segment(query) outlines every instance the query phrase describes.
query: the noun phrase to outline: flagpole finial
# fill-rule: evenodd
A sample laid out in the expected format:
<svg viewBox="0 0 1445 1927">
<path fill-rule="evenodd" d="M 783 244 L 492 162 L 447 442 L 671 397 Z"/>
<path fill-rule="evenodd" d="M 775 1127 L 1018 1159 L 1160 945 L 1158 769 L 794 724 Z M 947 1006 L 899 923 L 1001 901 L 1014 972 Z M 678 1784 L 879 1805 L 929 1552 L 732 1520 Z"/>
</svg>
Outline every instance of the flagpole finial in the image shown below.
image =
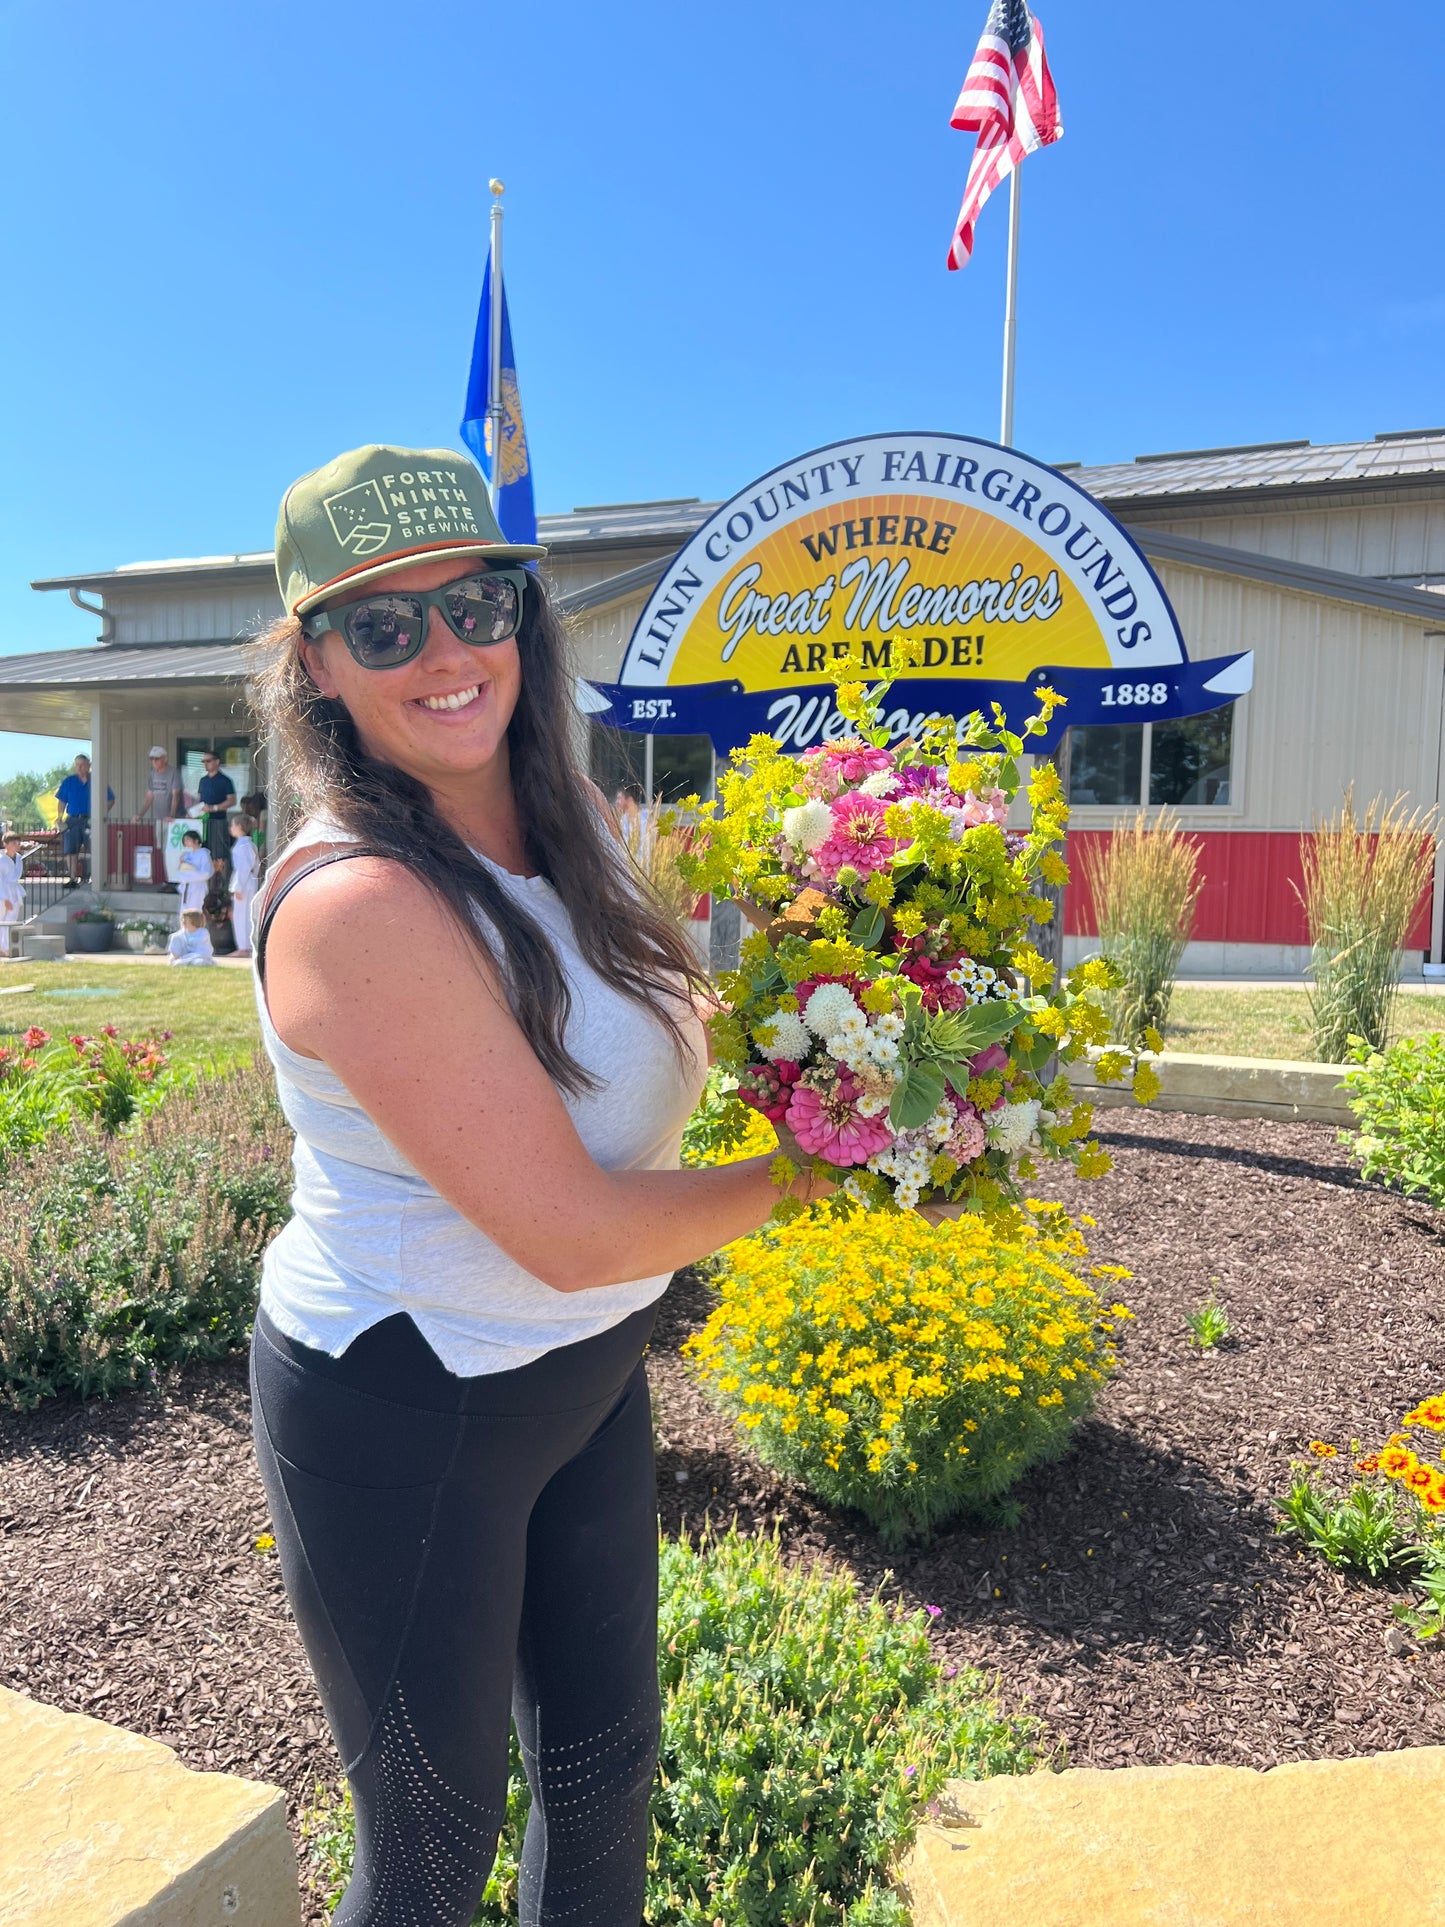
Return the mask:
<svg viewBox="0 0 1445 1927">
<path fill-rule="evenodd" d="M 505 192 L 504 184 L 499 178 L 493 177 L 489 182 L 489 187 L 492 194 L 499 197 Z"/>
</svg>

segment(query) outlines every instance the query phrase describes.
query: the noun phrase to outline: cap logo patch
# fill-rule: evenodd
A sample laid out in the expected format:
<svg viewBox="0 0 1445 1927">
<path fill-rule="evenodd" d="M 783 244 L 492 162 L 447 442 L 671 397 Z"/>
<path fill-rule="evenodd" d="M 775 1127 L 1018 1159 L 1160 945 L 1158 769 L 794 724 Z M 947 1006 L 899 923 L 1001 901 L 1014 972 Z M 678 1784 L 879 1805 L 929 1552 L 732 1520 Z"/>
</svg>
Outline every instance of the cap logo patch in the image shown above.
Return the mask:
<svg viewBox="0 0 1445 1927">
<path fill-rule="evenodd" d="M 377 482 L 373 480 L 357 484 L 322 501 L 340 548 L 358 558 L 370 557 L 385 547 L 391 535 L 393 525 L 388 513 L 386 501 Z"/>
</svg>

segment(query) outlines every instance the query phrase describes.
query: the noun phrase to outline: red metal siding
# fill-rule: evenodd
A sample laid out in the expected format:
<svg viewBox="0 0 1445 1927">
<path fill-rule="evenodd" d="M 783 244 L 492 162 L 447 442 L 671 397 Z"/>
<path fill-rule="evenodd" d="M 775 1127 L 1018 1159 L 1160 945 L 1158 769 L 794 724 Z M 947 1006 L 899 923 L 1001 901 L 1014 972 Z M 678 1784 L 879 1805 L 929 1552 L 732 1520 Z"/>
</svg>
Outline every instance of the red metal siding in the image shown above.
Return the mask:
<svg viewBox="0 0 1445 1927">
<path fill-rule="evenodd" d="M 1190 836 L 1200 847 L 1203 880 L 1192 937 L 1197 941 L 1302 945 L 1309 942 L 1304 912 L 1295 888 L 1302 885 L 1299 832 L 1191 831 Z M 1066 903 L 1066 933 L 1076 935 L 1096 935 L 1096 923 L 1080 857 L 1084 847 L 1108 839 L 1110 831 L 1082 830 L 1069 832 L 1068 849 L 1071 877 Z M 1430 895 L 1426 890 L 1409 939 L 1409 948 L 1427 948 L 1430 940 Z"/>
</svg>

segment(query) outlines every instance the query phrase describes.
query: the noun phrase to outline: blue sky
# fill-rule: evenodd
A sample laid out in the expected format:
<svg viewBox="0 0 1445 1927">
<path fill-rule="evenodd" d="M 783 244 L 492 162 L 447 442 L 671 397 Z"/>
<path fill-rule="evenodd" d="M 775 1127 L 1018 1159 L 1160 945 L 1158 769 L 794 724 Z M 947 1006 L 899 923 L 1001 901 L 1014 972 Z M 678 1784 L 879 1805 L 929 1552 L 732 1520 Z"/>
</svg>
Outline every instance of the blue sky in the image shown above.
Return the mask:
<svg viewBox="0 0 1445 1927">
<path fill-rule="evenodd" d="M 455 445 L 485 245 L 488 176 L 508 182 L 507 284 L 540 509 L 682 495 L 725 496 L 786 457 L 849 434 L 903 427 L 997 434 L 1005 196 L 984 211 L 974 263 L 956 276 L 942 266 L 972 142 L 946 125 L 987 1 L 733 0 L 721 7 L 439 0 L 409 8 L 366 0 L 257 0 L 225 9 L 154 0 L 0 0 L 0 64 L 12 76 L 0 132 L 7 297 L 0 305 L 0 654 L 88 643 L 94 622 L 29 580 L 134 559 L 269 547 L 276 500 L 294 475 L 363 440 Z M 1390 9 L 1389 46 L 1409 51 L 1382 94 L 1382 32 L 1356 3 L 1283 0 L 1254 15 L 1207 0 L 1040 0 L 1066 137 L 1025 166 L 1016 444 L 1045 460 L 1111 461 L 1146 451 L 1293 437 L 1329 441 L 1445 422 L 1445 297 L 1438 114 L 1445 22 L 1439 0 L 1402 0 Z M 56 746 L 0 734 L 0 777 Z"/>
</svg>

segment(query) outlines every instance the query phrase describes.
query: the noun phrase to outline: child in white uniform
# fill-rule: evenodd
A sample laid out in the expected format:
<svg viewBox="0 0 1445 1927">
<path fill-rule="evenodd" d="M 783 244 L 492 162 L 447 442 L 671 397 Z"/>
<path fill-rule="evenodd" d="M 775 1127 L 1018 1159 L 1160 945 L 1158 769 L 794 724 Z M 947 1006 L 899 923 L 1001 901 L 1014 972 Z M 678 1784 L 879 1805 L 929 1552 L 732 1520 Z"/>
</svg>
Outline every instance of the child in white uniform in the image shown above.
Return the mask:
<svg viewBox="0 0 1445 1927">
<path fill-rule="evenodd" d="M 232 838 L 231 917 L 237 956 L 249 957 L 251 948 L 251 905 L 256 893 L 259 876 L 259 857 L 250 833 L 256 828 L 255 818 L 243 813 L 232 817 L 230 825 Z"/>
<path fill-rule="evenodd" d="M 187 830 L 182 837 L 183 846 L 177 862 L 181 910 L 202 910 L 206 891 L 214 871 L 214 860 L 204 848 L 200 832 L 196 830 Z"/>
<path fill-rule="evenodd" d="M 22 880 L 23 859 L 22 840 L 18 834 L 10 831 L 0 841 L 0 956 L 10 956 L 10 929 L 19 919 L 25 898 Z"/>
<path fill-rule="evenodd" d="M 205 927 L 204 913 L 199 909 L 186 909 L 181 914 L 181 928 L 168 940 L 169 964 L 189 966 L 212 965 L 214 960 L 210 936 Z"/>
</svg>

